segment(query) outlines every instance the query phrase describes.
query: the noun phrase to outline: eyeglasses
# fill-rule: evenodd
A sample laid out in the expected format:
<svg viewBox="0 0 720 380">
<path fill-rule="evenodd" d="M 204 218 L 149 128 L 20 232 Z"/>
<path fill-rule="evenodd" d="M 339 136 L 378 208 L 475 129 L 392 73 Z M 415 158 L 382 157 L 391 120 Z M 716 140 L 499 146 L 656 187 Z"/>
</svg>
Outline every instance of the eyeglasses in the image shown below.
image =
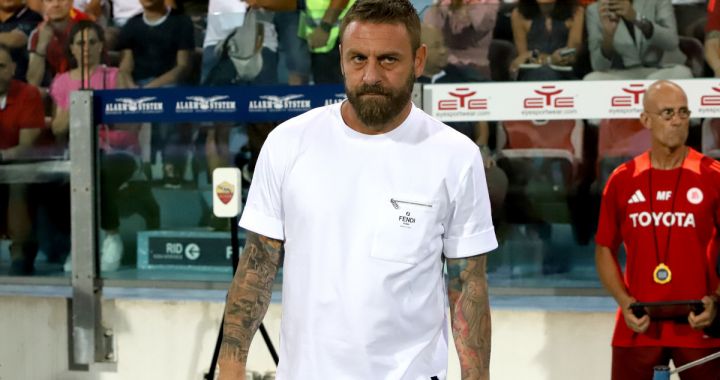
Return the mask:
<svg viewBox="0 0 720 380">
<path fill-rule="evenodd" d="M 98 41 L 100 40 L 93 39 L 89 39 L 87 40 L 82 40 L 73 42 L 73 45 L 77 47 L 82 47 L 85 45 L 90 46 L 94 46 L 102 42 Z"/>
<path fill-rule="evenodd" d="M 691 115 L 691 111 L 685 107 L 680 107 L 677 111 L 671 108 L 666 108 L 658 112 L 646 112 L 649 114 L 660 116 L 663 120 L 668 121 L 672 120 L 676 115 L 681 119 L 688 119 Z"/>
</svg>

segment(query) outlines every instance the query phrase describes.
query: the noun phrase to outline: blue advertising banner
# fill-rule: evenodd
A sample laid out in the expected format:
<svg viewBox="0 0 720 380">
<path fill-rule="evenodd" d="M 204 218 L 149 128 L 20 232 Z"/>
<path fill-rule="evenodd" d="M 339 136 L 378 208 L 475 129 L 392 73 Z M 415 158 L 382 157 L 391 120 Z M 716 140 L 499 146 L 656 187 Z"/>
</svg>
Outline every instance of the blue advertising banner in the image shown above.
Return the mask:
<svg viewBox="0 0 720 380">
<path fill-rule="evenodd" d="M 277 86 L 188 87 L 149 89 L 101 90 L 93 92 L 94 104 L 94 116 L 97 123 L 158 122 L 180 123 L 185 122 L 234 121 L 241 122 L 260 122 L 283 121 L 318 107 L 343 101 L 345 97 L 343 85 L 324 85 L 290 86 Z"/>
</svg>

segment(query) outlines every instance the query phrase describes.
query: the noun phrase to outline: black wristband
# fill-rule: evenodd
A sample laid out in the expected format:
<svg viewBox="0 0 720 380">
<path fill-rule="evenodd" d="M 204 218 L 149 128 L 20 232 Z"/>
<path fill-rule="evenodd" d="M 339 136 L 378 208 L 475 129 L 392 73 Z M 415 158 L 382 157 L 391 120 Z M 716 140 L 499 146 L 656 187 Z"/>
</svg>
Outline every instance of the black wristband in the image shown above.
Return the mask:
<svg viewBox="0 0 720 380">
<path fill-rule="evenodd" d="M 328 33 L 330 33 L 330 32 L 334 26 L 333 24 L 325 22 L 326 21 L 321 21 L 320 26 L 319 24 L 320 29 Z"/>
</svg>

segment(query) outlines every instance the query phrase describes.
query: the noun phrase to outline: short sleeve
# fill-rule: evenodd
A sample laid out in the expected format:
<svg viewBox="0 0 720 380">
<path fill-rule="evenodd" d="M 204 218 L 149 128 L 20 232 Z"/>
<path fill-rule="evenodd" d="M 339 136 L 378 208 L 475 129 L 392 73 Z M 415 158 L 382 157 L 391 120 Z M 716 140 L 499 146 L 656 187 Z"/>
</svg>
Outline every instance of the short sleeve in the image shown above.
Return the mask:
<svg viewBox="0 0 720 380">
<path fill-rule="evenodd" d="M 247 200 L 239 224 L 242 228 L 273 239 L 284 240 L 284 233 L 283 210 L 281 194 L 281 188 L 285 171 L 285 166 L 287 150 L 279 146 L 277 136 L 271 132 L 262 148 L 257 162 Z"/>
<path fill-rule="evenodd" d="M 178 50 L 194 50 L 195 46 L 194 35 L 194 28 L 191 19 L 186 15 L 180 15 L 178 19 L 179 19 L 179 35 L 177 36 L 178 46 Z"/>
<path fill-rule="evenodd" d="M 618 172 L 616 171 L 610 177 L 603 192 L 602 198 L 597 232 L 595 240 L 597 245 L 609 247 L 614 253 L 621 242 L 620 229 L 619 211 L 617 205 L 617 196 L 619 183 Z"/>
<path fill-rule="evenodd" d="M 64 73 L 55 77 L 51 83 L 49 90 L 49 93 L 54 103 L 59 107 L 64 110 L 69 109 L 69 92 L 67 88 L 62 84 L 66 83 L 65 78 L 70 73 Z"/>
<path fill-rule="evenodd" d="M 444 253 L 447 258 L 459 258 L 473 256 L 490 251 L 498 247 L 491 216 L 491 210 L 487 185 L 481 156 L 479 149 L 474 156 L 472 162 L 465 170 L 458 185 L 456 194 L 450 201 L 450 216 L 447 223 L 447 227 L 443 239 Z"/>
</svg>

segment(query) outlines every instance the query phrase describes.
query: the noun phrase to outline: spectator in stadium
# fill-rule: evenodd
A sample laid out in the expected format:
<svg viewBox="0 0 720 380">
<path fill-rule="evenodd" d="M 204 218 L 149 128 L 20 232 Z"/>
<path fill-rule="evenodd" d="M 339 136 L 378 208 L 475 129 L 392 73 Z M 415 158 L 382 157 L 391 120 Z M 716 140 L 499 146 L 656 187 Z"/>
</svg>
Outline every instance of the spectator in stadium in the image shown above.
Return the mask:
<svg viewBox="0 0 720 380">
<path fill-rule="evenodd" d="M 310 111 L 276 128 L 264 145 L 240 224 L 248 230 L 244 254 L 228 296 L 219 361 L 221 379 L 244 379 L 245 365 L 252 338 L 267 309 L 277 268 L 284 255 L 283 318 L 278 378 L 311 379 L 399 379 L 444 378 L 448 368 L 446 322 L 451 319 L 463 378 L 484 379 L 489 377 L 490 326 L 484 253 L 498 246 L 492 225 L 481 156 L 475 144 L 412 105 L 411 96 L 414 81 L 423 71 L 427 48 L 420 44 L 420 19 L 409 0 L 357 0 L 342 23 L 342 64 L 349 101 Z M 446 260 L 449 284 L 446 288 L 442 266 Z"/>
<path fill-rule="evenodd" d="M 20 157 L 34 144 L 45 126 L 41 96 L 37 88 L 13 78 L 15 67 L 10 48 L 0 44 L 0 162 L 7 162 Z M 12 242 L 10 252 L 12 261 L 10 271 L 10 275 L 28 275 L 33 273 L 37 246 L 32 233 L 33 215 L 28 186 L 23 184 L 0 185 L 0 229 L 9 236 Z"/>
<path fill-rule="evenodd" d="M 677 55 L 679 42 L 675 17 L 671 0 L 600 0 L 588 7 L 586 12 L 588 36 L 588 44 L 593 72 L 585 76 L 584 80 L 647 79 L 685 79 L 693 77 L 690 69 L 682 64 L 664 64 L 663 59 L 671 54 Z"/>
<path fill-rule="evenodd" d="M 102 271 L 113 271 L 118 269 L 123 253 L 123 244 L 118 232 L 119 224 L 119 214 L 117 202 L 118 190 L 136 174 L 141 151 L 138 135 L 139 129 L 138 125 L 102 125 L 99 132 L 100 158 L 100 203 L 101 227 L 105 236 L 100 246 L 100 266 Z M 68 51 L 72 69 L 55 77 L 50 88 L 50 94 L 55 103 L 55 109 L 52 125 L 53 133 L 61 140 L 67 140 L 69 128 L 70 93 L 85 87 L 97 90 L 131 88 L 133 84 L 129 76 L 117 68 L 108 67 L 102 64 L 104 49 L 104 30 L 97 24 L 91 21 L 80 21 L 74 25 L 70 33 Z M 134 200 L 143 203 L 144 214 L 148 229 L 159 228 L 159 208 L 151 195 Z M 71 270 L 69 255 L 65 267 L 66 272 Z"/>
<path fill-rule="evenodd" d="M 654 366 L 668 363 L 671 358 L 677 367 L 716 352 L 720 346 L 720 339 L 706 337 L 703 331 L 717 318 L 717 305 L 720 289 L 713 261 L 718 253 L 708 254 L 720 222 L 720 164 L 687 146 L 690 113 L 687 98 L 681 87 L 664 79 L 651 85 L 645 95 L 640 120 L 651 132 L 651 149 L 622 165 L 610 176 L 604 189 L 596 241 L 596 265 L 600 280 L 619 305 L 612 343 L 612 380 L 651 379 Z M 634 302 L 701 300 L 705 310 L 680 315 L 680 321 L 652 319 L 644 309 L 637 315 L 631 306 Z M 682 372 L 682 380 L 700 380 L 717 379 L 720 369 L 720 361 L 712 361 Z M 618 260 L 620 244 L 625 246 L 626 265 L 624 275 Z"/>
<path fill-rule="evenodd" d="M 301 11 L 299 35 L 306 40 L 311 53 L 311 68 L 314 84 L 338 84 L 343 82 L 337 41 L 339 36 L 339 25 L 346 12 L 355 0 L 305 0 L 306 7 Z"/>
<path fill-rule="evenodd" d="M 0 3 L 0 43 L 10 48 L 13 60 L 16 66 L 15 73 L 15 79 L 25 81 L 28 63 L 27 41 L 30 34 L 43 19 L 41 15 L 31 10 L 24 5 L 23 0 L 2 0 Z"/>
<path fill-rule="evenodd" d="M 286 67 L 288 74 L 288 85 L 303 85 L 309 82 L 311 67 L 310 55 L 306 40 L 299 38 L 297 33 L 299 25 L 300 12 L 296 10 L 284 11 L 277 10 L 274 14 L 273 22 L 278 33 L 279 51 L 284 54 Z"/>
<path fill-rule="evenodd" d="M 244 6 L 238 6 L 234 0 L 224 5 L 223 0 L 211 0 L 208 18 L 208 27 L 205 39 L 203 52 L 202 83 L 208 85 L 253 84 L 278 84 L 278 70 L 277 66 L 279 45 L 278 35 L 273 22 L 274 12 L 261 8 L 253 8 L 246 11 Z M 232 43 L 241 48 L 246 48 L 239 45 L 246 45 L 255 56 L 259 52 L 262 59 L 257 60 L 242 60 L 248 70 L 237 68 L 239 59 L 233 61 L 226 51 Z M 249 69 L 257 63 L 259 64 L 253 69 Z"/>
<path fill-rule="evenodd" d="M 131 18 L 120 31 L 116 48 L 121 52 L 120 70 L 130 75 L 139 87 L 152 88 L 176 86 L 186 81 L 191 70 L 191 55 L 195 47 L 193 25 L 190 18 L 176 10 L 166 6 L 164 0 L 141 0 L 143 12 Z M 168 186 L 179 186 L 184 174 L 187 161 L 188 148 L 192 143 L 193 127 L 185 124 L 177 125 L 160 124 L 152 128 L 152 158 L 157 159 L 158 152 L 162 152 L 163 166 L 163 179 Z"/>
<path fill-rule="evenodd" d="M 577 6 L 574 0 L 557 1 L 553 0 L 520 0 L 511 15 L 513 38 L 518 51 L 518 55 L 511 65 L 511 72 L 517 73 L 517 79 L 526 81 L 574 79 L 572 66 L 582 44 L 584 11 L 582 7 Z"/>
<path fill-rule="evenodd" d="M 218 44 L 220 44 L 233 32 L 235 28 L 242 25 L 245 13 L 248 5 L 245 1 L 229 0 L 208 0 L 208 11 L 206 31 L 203 42 L 203 48 L 200 84 L 207 84 L 207 78 L 213 68 L 215 68 L 220 60 L 220 56 L 216 49 Z M 228 85 L 234 77 L 224 80 Z"/>
<path fill-rule="evenodd" d="M 449 62 L 448 49 L 445 44 L 446 39 L 443 35 L 443 31 L 432 25 L 425 23 L 421 25 L 421 42 L 427 46 L 428 52 L 423 72 L 416 82 L 428 84 L 457 83 L 473 82 L 472 72 L 468 78 L 468 70 L 456 66 Z M 497 222 L 500 218 L 500 214 L 507 191 L 508 179 L 503 170 L 497 166 L 488 143 L 490 135 L 488 122 L 483 121 L 475 122 L 452 122 L 447 124 L 462 133 L 475 142 L 480 149 L 485 167 L 485 172 L 494 220 Z"/>
<path fill-rule="evenodd" d="M 191 68 L 191 54 L 194 48 L 193 26 L 190 18 L 171 8 L 167 8 L 163 0 L 141 0 L 143 12 L 131 18 L 121 30 L 117 47 L 122 53 L 120 70 L 130 74 L 136 84 L 144 88 L 152 88 L 174 86 L 182 83 L 186 78 Z"/>
<path fill-rule="evenodd" d="M 208 32 L 205 38 L 203 57 L 203 72 L 206 76 L 206 62 L 212 63 L 207 58 L 217 59 L 209 55 L 208 47 L 217 44 L 233 29 L 228 28 L 228 24 L 232 25 L 228 13 L 238 12 L 243 2 L 252 8 L 271 11 L 273 29 L 271 34 L 265 33 L 266 37 L 276 41 L 277 48 L 272 49 L 280 54 L 284 55 L 289 85 L 299 85 L 308 83 L 310 72 L 310 55 L 306 40 L 298 37 L 298 33 L 300 12 L 297 8 L 297 0 L 252 0 L 240 1 L 210 0 L 208 19 Z M 219 30 L 220 26 L 219 18 L 224 18 L 223 30 Z"/>
<path fill-rule="evenodd" d="M 424 22 L 434 26 L 442 31 L 448 54 L 448 62 L 455 67 L 463 70 L 470 81 L 485 81 L 490 79 L 490 63 L 488 57 L 490 45 L 500 4 L 500 0 L 442 0 L 437 4 L 431 7 L 425 12 Z"/>
<path fill-rule="evenodd" d="M 716 1 L 709 1 L 707 9 L 707 22 L 705 28 L 705 33 L 704 52 L 706 61 L 712 70 L 715 77 L 720 77 L 720 4 Z"/>
<path fill-rule="evenodd" d="M 65 72 L 69 69 L 69 64 L 65 49 L 68 39 L 69 32 L 76 21 L 89 19 L 87 15 L 74 9 L 72 0 L 43 0 L 45 21 L 39 24 L 30 36 L 29 51 L 29 61 L 27 73 L 27 82 L 36 86 L 47 86 L 55 75 Z"/>
</svg>

